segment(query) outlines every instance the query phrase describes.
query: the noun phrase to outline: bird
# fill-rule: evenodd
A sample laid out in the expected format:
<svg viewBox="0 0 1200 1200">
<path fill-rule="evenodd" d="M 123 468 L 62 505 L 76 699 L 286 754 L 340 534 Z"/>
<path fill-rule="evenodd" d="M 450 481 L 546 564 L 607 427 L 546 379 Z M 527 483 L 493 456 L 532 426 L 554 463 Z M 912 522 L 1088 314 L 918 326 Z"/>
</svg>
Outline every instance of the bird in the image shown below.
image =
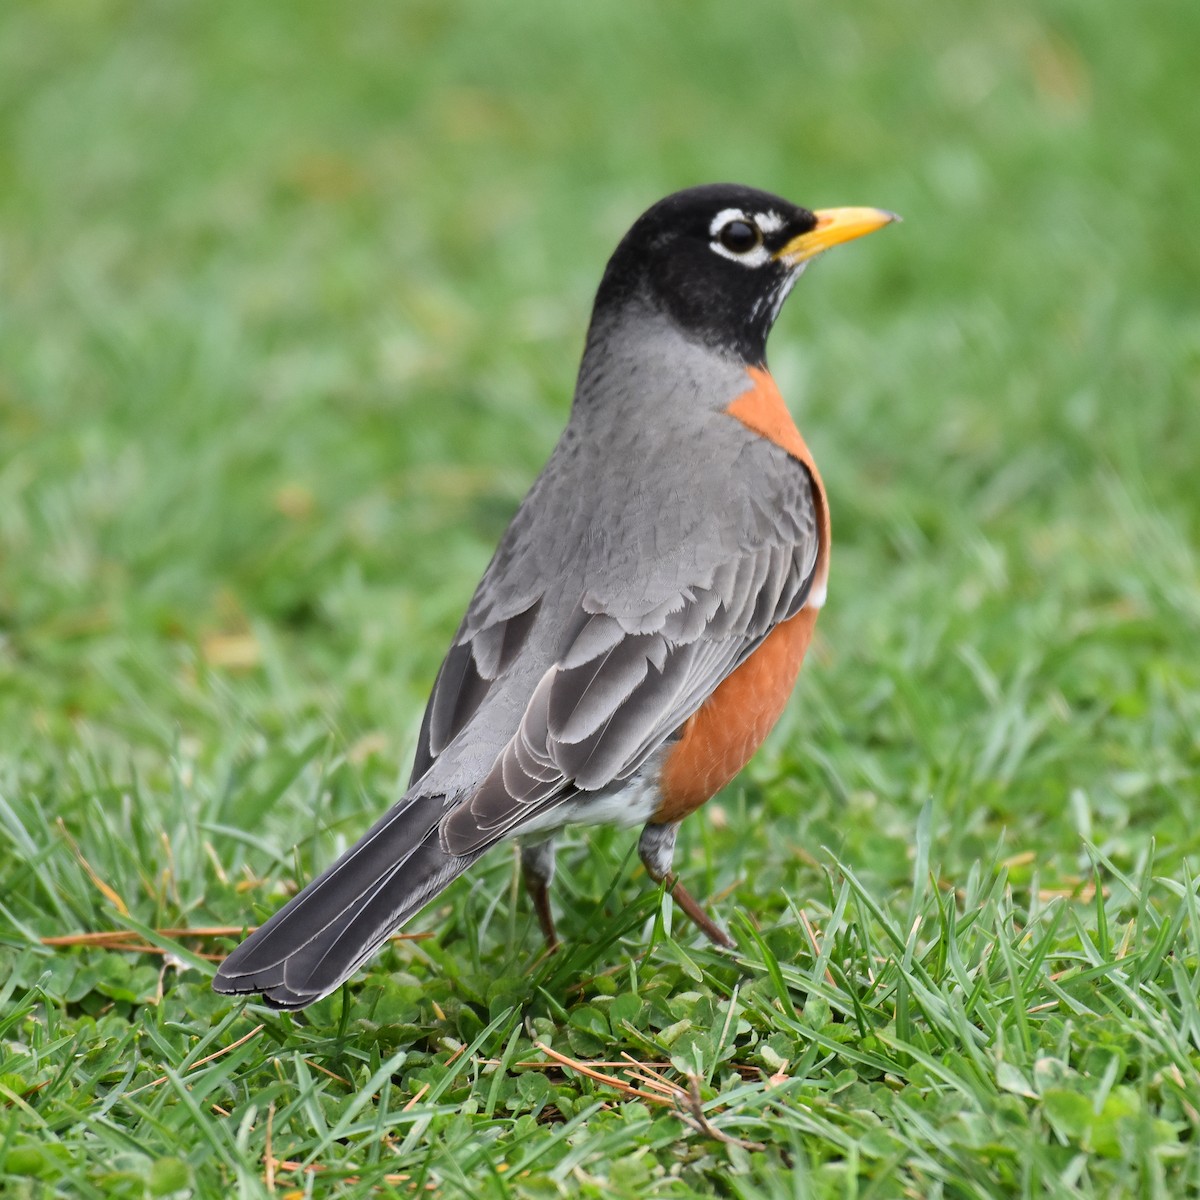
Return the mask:
<svg viewBox="0 0 1200 1200">
<path fill-rule="evenodd" d="M 673 867 L 678 826 L 739 773 L 783 713 L 826 597 L 830 558 L 830 513 L 820 473 L 766 365 L 766 339 L 793 285 L 816 255 L 896 221 L 888 210 L 852 206 L 810 210 L 763 191 L 733 183 L 679 190 L 654 204 L 634 222 L 608 261 L 596 294 L 567 426 L 498 544 L 436 677 L 421 725 L 408 790 L 357 843 L 237 946 L 219 966 L 212 985 L 221 994 L 258 994 L 273 1009 L 302 1009 L 332 992 L 367 962 L 390 936 L 497 843 L 517 839 L 524 882 L 548 947 L 559 944 L 550 901 L 555 835 L 569 824 L 641 827 L 637 851 L 647 872 L 715 944 L 733 942 L 680 881 Z"/>
</svg>

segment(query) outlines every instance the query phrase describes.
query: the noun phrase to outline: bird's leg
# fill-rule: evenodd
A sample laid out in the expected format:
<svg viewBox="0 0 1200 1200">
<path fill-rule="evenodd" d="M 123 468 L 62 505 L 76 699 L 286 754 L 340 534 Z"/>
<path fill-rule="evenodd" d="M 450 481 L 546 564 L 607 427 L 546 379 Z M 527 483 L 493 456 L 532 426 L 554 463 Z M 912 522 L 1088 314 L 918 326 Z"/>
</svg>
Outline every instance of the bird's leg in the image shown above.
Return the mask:
<svg viewBox="0 0 1200 1200">
<path fill-rule="evenodd" d="M 555 873 L 554 838 L 552 834 L 535 841 L 527 839 L 521 841 L 521 860 L 524 882 L 538 921 L 549 951 L 557 949 L 560 943 L 556 931 L 549 896 L 549 888 Z"/>
<path fill-rule="evenodd" d="M 695 900 L 678 879 L 672 868 L 678 826 L 677 822 L 666 824 L 649 824 L 644 827 L 638 846 L 639 856 L 649 875 L 657 883 L 664 883 L 676 903 L 713 943 L 730 949 L 736 944 L 712 919 L 699 902 Z"/>
</svg>

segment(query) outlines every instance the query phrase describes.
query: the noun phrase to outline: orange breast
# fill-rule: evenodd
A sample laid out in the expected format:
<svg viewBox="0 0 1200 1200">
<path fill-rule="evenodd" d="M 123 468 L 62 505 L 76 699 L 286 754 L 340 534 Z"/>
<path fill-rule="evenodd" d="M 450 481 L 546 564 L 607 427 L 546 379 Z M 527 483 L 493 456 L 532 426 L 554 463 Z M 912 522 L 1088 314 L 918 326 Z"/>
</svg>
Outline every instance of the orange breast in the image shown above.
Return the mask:
<svg viewBox="0 0 1200 1200">
<path fill-rule="evenodd" d="M 810 643 L 819 608 L 809 606 L 774 628 L 754 653 L 716 688 L 708 700 L 684 725 L 682 735 L 665 760 L 660 778 L 661 803 L 653 818 L 657 822 L 677 821 L 705 803 L 743 768 L 777 722 L 794 687 L 802 661 Z M 814 593 L 823 593 L 828 573 L 830 526 L 824 488 L 812 457 L 770 375 L 765 369 L 749 368 L 751 387 L 729 405 L 725 412 L 770 441 L 804 464 L 812 476 L 818 523 L 819 548 L 814 571 Z"/>
<path fill-rule="evenodd" d="M 653 818 L 655 822 L 677 821 L 702 805 L 733 778 L 750 759 L 778 720 L 794 687 L 819 612 L 816 608 L 806 608 L 774 628 L 756 651 L 717 687 L 706 703 L 685 723 L 682 736 L 665 760 L 660 778 L 661 803 Z"/>
</svg>

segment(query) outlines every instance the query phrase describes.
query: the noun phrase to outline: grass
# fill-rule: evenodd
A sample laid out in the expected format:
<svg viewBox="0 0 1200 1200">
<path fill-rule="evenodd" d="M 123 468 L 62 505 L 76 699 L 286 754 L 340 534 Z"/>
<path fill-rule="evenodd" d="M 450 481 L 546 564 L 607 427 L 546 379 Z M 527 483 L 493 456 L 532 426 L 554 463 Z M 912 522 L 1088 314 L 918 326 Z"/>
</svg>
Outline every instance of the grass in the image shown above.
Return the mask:
<svg viewBox="0 0 1200 1200">
<path fill-rule="evenodd" d="M 6 5 L 0 27 L 0 1193 L 17 1197 L 364 1195 L 829 1197 L 1175 1196 L 1200 1190 L 1200 907 L 1197 885 L 1200 377 L 1193 61 L 1200 12 L 1157 0 L 1134 11 L 1061 0 L 969 12 L 960 6 L 667 3 L 635 7 L 422 3 L 202 5 L 98 2 Z M 706 947 L 632 867 L 632 834 L 569 837 L 555 899 L 568 948 L 546 962 L 510 856 L 496 852 L 442 898 L 350 988 L 294 1019 L 213 996 L 207 980 L 229 937 L 175 934 L 260 920 L 400 792 L 431 677 L 492 545 L 562 426 L 592 292 L 607 253 L 636 212 L 673 187 L 736 178 L 813 204 L 870 203 L 900 210 L 907 223 L 829 258 L 799 286 L 772 341 L 772 365 L 827 478 L 836 529 L 833 586 L 814 653 L 783 724 L 741 780 L 685 827 L 679 863 L 738 940 L 732 956 Z M 42 940 L 89 932 L 109 939 L 63 947 Z"/>
</svg>

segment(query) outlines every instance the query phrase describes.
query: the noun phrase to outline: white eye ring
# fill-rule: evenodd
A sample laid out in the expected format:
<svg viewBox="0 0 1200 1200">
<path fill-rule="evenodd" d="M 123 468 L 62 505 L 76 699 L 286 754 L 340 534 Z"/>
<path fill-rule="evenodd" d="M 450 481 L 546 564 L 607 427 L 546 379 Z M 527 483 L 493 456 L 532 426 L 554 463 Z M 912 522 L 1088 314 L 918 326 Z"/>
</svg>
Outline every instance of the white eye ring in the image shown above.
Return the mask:
<svg viewBox="0 0 1200 1200">
<path fill-rule="evenodd" d="M 726 209 L 717 214 L 710 224 L 710 248 L 719 255 L 747 267 L 758 267 L 764 265 L 771 257 L 763 242 L 764 223 L 757 216 L 749 215 L 738 209 Z M 723 243 L 722 234 L 734 223 L 746 225 L 758 235 L 757 243 L 742 251 L 732 249 Z M 762 214 L 768 218 L 774 217 L 778 221 L 777 214 Z"/>
</svg>

